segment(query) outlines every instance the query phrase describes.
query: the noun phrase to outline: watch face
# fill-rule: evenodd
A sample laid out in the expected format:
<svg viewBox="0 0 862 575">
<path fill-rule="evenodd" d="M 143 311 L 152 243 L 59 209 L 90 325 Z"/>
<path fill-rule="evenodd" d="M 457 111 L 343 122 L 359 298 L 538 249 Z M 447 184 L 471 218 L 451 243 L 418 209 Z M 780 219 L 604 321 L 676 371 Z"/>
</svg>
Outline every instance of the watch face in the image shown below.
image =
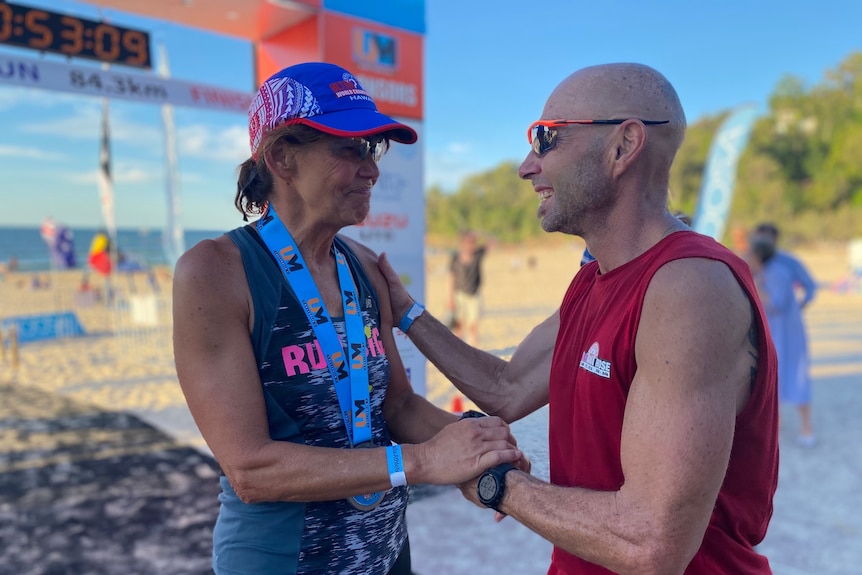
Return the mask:
<svg viewBox="0 0 862 575">
<path fill-rule="evenodd" d="M 491 501 L 497 493 L 497 481 L 492 475 L 486 474 L 481 477 L 477 485 L 477 489 L 480 500 L 485 501 Z"/>
</svg>

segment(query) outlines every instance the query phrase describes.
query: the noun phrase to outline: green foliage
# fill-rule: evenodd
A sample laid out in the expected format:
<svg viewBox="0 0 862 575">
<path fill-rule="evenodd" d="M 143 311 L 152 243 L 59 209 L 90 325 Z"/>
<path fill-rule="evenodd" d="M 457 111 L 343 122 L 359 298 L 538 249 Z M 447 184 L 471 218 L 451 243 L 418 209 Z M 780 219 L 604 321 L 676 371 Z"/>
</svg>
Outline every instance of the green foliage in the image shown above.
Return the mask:
<svg viewBox="0 0 862 575">
<path fill-rule="evenodd" d="M 798 78 L 787 76 L 779 82 L 770 98 L 768 112 L 756 122 L 747 148 L 740 159 L 727 239 L 737 230 L 746 229 L 761 221 L 774 221 L 782 230 L 782 237 L 795 241 L 843 240 L 862 235 L 862 53 L 852 53 L 833 70 L 827 70 L 821 82 L 809 88 Z M 530 184 L 518 178 L 516 164 L 508 162 L 465 180 L 454 194 L 447 194 L 438 188 L 431 188 L 426 195 L 428 234 L 442 238 L 454 238 L 459 229 L 472 228 L 490 234 L 505 242 L 516 242 L 544 235 L 536 218 L 538 202 Z M 702 118 L 690 124 L 671 171 L 669 196 L 671 208 L 694 215 L 709 149 L 715 134 L 727 113 Z"/>
<path fill-rule="evenodd" d="M 471 229 L 480 231 L 506 243 L 518 242 L 543 234 L 536 216 L 538 199 L 529 182 L 520 179 L 517 174 L 518 166 L 511 162 L 505 162 L 489 171 L 470 176 L 461 184 L 455 193 L 447 195 L 437 187 L 432 187 L 426 194 L 426 208 L 427 228 L 430 235 L 440 238 L 454 238 L 460 230 Z"/>
</svg>

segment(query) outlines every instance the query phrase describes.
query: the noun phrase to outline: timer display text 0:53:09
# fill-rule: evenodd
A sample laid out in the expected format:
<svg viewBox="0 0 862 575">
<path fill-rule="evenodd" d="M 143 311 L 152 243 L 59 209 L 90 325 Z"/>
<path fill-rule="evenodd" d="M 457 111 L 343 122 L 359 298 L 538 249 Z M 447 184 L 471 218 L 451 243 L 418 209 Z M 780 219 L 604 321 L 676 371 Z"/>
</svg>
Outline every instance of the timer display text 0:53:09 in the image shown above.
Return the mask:
<svg viewBox="0 0 862 575">
<path fill-rule="evenodd" d="M 112 64 L 118 64 L 142 68 L 152 68 L 148 33 L 96 21 L 0 1 L 0 43 L 42 51 L 95 60 Z"/>
</svg>

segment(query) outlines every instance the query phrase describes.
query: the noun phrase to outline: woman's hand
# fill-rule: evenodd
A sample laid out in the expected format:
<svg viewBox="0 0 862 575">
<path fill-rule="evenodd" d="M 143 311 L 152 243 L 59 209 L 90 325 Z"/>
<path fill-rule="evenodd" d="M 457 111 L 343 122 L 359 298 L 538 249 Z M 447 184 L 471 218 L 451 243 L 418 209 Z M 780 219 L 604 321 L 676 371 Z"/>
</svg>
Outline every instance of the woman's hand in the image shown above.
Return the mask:
<svg viewBox="0 0 862 575">
<path fill-rule="evenodd" d="M 517 443 L 511 433 L 508 425 L 499 417 L 487 417 L 463 419 L 446 426 L 431 439 L 421 444 L 416 445 L 410 450 L 415 468 L 406 470 L 408 479 L 411 483 L 426 483 L 438 485 L 461 484 L 476 477 L 489 468 L 502 463 L 517 463 L 529 465 L 529 461 L 517 447 Z"/>
</svg>

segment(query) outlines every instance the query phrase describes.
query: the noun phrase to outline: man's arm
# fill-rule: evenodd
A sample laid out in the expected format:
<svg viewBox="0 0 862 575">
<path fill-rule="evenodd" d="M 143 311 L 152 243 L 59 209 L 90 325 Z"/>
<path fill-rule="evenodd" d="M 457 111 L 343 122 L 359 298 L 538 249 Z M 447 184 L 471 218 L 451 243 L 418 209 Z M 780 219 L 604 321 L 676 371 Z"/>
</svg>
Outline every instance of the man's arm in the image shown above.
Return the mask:
<svg viewBox="0 0 862 575">
<path fill-rule="evenodd" d="M 654 277 L 646 295 L 635 348 L 638 370 L 629 392 L 622 432 L 621 455 L 624 483 L 618 491 L 608 492 L 554 486 L 513 470 L 506 477 L 506 491 L 500 509 L 550 541 L 576 555 L 621 574 L 682 574 L 701 543 L 728 465 L 736 417 L 746 403 L 757 354 L 748 337 L 755 320 L 750 302 L 728 268 L 717 262 L 689 258 L 666 264 Z M 474 489 L 463 489 L 475 501 Z"/>
<path fill-rule="evenodd" d="M 415 319 L 407 334 L 420 351 L 463 393 L 487 413 L 497 415 L 509 423 L 527 415 L 548 403 L 548 388 L 552 355 L 559 325 L 559 312 L 554 313 L 531 332 L 516 349 L 509 362 L 466 344 L 427 311 Z M 409 309 L 413 302 L 383 253 L 379 259 L 378 264 L 390 290 L 393 318 L 400 318 Z"/>
<path fill-rule="evenodd" d="M 424 467 L 431 469 L 444 469 L 452 466 L 451 459 L 464 452 L 457 434 L 444 432 L 444 428 L 458 421 L 459 417 L 434 405 L 425 398 L 415 393 L 409 380 L 393 337 L 393 322 L 389 289 L 386 280 L 377 266 L 378 256 L 367 247 L 348 238 L 343 238 L 350 243 L 375 287 L 379 300 L 381 320 L 381 331 L 380 336 L 390 364 L 390 378 L 383 408 L 385 420 L 394 440 L 401 443 L 424 444 L 434 447 L 424 450 Z M 514 462 L 522 470 L 530 472 L 531 462 L 518 451 L 513 451 L 514 457 L 519 458 Z M 518 444 L 510 432 L 506 438 L 508 446 L 513 448 Z"/>
<path fill-rule="evenodd" d="M 419 443 L 430 439 L 448 424 L 458 421 L 458 416 L 437 407 L 421 396 L 415 393 L 408 378 L 393 335 L 394 320 L 392 315 L 389 288 L 377 265 L 377 255 L 367 247 L 349 238 L 341 236 L 350 245 L 362 264 L 378 295 L 381 320 L 380 332 L 379 336 L 390 364 L 390 379 L 384 406 L 384 416 L 394 440 L 400 443 Z"/>
</svg>

